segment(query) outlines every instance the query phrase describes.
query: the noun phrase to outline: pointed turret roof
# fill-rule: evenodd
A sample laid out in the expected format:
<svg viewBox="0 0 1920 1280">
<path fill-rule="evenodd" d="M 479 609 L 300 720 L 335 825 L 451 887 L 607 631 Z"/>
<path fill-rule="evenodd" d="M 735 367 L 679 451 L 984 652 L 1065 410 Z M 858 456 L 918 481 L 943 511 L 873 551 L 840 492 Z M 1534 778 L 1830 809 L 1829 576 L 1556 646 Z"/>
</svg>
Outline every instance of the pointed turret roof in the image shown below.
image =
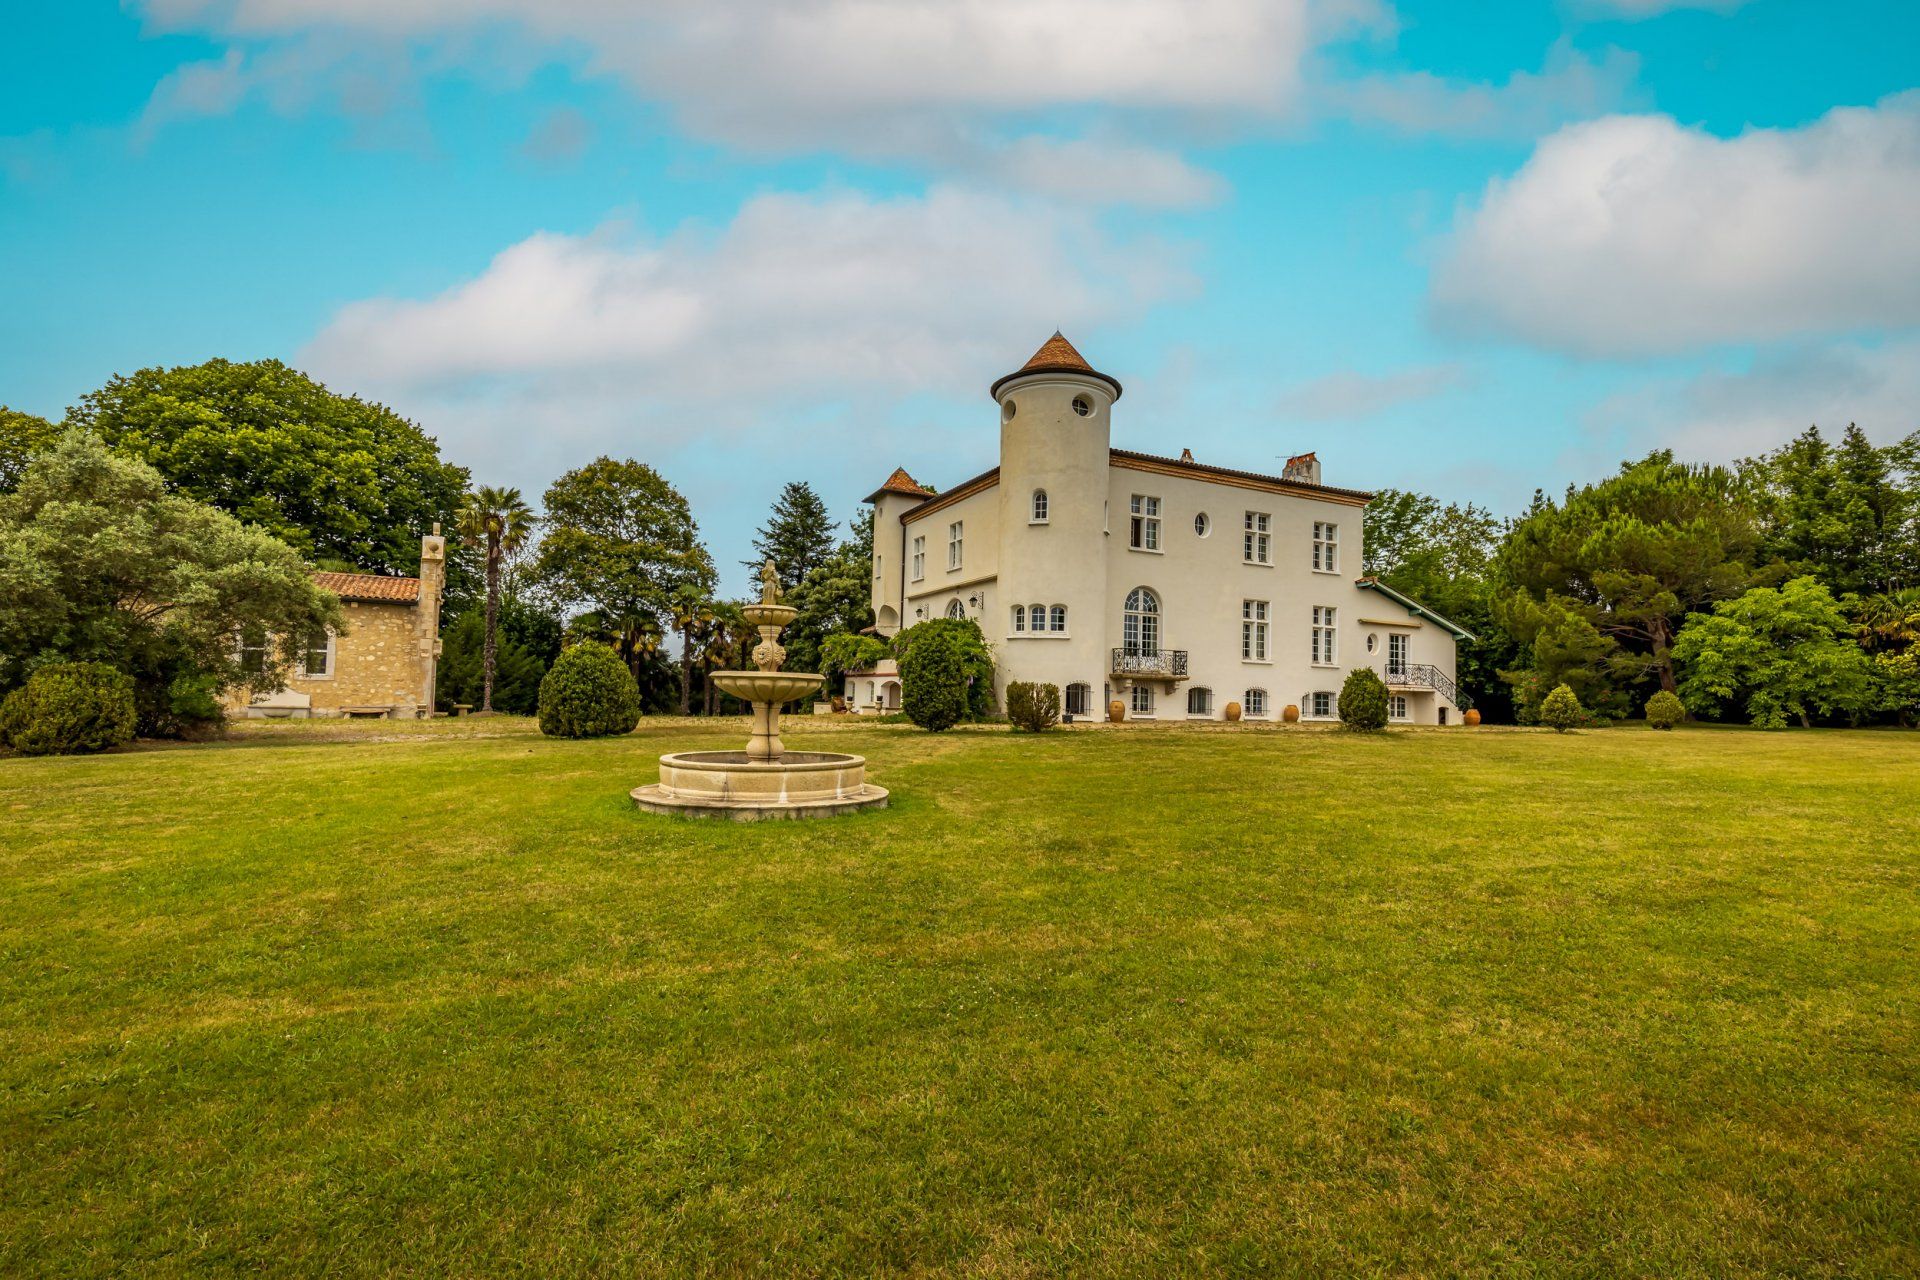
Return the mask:
<svg viewBox="0 0 1920 1280">
<path fill-rule="evenodd" d="M 883 494 L 894 493 L 921 498 L 933 496 L 934 491 L 918 484 L 903 468 L 896 468 L 880 488 L 866 498 L 865 502 L 876 502 Z"/>
<path fill-rule="evenodd" d="M 1109 385 L 1116 401 L 1121 393 L 1121 387 L 1117 380 L 1093 369 L 1064 335 L 1057 331 L 1040 347 L 1022 368 L 996 381 L 990 390 L 996 399 L 1002 386 L 1014 379 L 1037 373 L 1071 373 L 1087 375 Z"/>
</svg>

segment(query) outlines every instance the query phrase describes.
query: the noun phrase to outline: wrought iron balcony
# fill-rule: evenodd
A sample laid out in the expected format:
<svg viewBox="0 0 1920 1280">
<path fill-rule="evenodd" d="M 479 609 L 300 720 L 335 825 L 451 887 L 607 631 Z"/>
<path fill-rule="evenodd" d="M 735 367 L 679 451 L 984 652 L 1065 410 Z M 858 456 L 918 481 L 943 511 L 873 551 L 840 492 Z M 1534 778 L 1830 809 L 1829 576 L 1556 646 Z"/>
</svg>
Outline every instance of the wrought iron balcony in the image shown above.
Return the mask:
<svg viewBox="0 0 1920 1280">
<path fill-rule="evenodd" d="M 1188 650 L 1146 649 L 1119 647 L 1111 651 L 1111 674 L 1116 676 L 1180 680 L 1188 677 Z"/>
<path fill-rule="evenodd" d="M 1472 704 L 1460 694 L 1453 679 L 1438 668 L 1429 664 L 1412 664 L 1408 665 L 1388 665 L 1385 674 L 1385 683 L 1391 687 L 1420 687 L 1431 688 L 1463 711 Z"/>
</svg>

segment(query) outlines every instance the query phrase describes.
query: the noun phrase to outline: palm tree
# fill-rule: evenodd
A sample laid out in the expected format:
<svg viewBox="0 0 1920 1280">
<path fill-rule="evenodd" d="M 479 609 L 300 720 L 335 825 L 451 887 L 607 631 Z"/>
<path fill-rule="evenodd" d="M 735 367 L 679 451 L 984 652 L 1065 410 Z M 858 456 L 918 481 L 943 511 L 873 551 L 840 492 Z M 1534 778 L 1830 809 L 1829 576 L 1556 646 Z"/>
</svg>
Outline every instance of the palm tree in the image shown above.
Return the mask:
<svg viewBox="0 0 1920 1280">
<path fill-rule="evenodd" d="M 679 715 L 691 715 L 691 681 L 694 658 L 694 635 L 711 624 L 713 617 L 712 603 L 697 585 L 684 584 L 674 590 L 669 599 L 669 610 L 675 628 L 681 635 L 681 678 Z"/>
<path fill-rule="evenodd" d="M 458 534 L 472 545 L 484 546 L 486 594 L 483 662 L 483 694 L 482 713 L 490 713 L 495 670 L 501 572 L 507 557 L 521 549 L 533 532 L 537 519 L 518 489 L 482 487 L 466 496 L 455 520 Z"/>
</svg>

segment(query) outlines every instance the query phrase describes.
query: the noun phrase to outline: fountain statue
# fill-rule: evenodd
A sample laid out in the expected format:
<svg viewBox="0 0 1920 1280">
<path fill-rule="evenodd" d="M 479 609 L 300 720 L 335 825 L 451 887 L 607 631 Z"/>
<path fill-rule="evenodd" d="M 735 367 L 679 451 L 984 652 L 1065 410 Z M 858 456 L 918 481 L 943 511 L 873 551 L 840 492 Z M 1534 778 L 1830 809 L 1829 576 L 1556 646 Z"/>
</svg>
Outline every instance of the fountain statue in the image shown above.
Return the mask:
<svg viewBox="0 0 1920 1280">
<path fill-rule="evenodd" d="M 649 812 L 728 817 L 744 820 L 830 816 L 886 806 L 889 792 L 866 782 L 864 757 L 826 752 L 786 752 L 778 731 L 781 705 L 819 689 L 823 675 L 781 671 L 786 654 L 777 637 L 799 611 L 779 602 L 778 572 L 770 559 L 761 570 L 762 593 L 758 603 L 745 605 L 741 611 L 762 637 L 752 652 L 754 671 L 720 671 L 710 677 L 719 688 L 751 704 L 752 730 L 744 752 L 677 752 L 660 757 L 660 783 L 637 788 L 630 794 L 637 806 Z"/>
</svg>

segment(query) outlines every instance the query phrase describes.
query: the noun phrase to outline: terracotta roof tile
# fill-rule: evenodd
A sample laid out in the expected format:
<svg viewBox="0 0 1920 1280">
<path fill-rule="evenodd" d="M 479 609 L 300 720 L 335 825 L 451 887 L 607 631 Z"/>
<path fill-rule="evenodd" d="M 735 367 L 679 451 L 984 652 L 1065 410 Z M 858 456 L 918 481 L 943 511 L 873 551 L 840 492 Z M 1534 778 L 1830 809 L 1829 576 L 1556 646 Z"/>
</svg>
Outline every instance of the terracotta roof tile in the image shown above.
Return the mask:
<svg viewBox="0 0 1920 1280">
<path fill-rule="evenodd" d="M 1013 379 L 1034 373 L 1053 372 L 1082 373 L 1098 379 L 1112 386 L 1115 400 L 1119 398 L 1122 390 L 1118 381 L 1093 369 L 1070 342 L 1058 330 L 1034 354 L 1022 368 L 996 381 L 990 392 L 997 398 L 1000 388 Z"/>
<path fill-rule="evenodd" d="M 400 577 L 332 572 L 314 572 L 311 576 L 316 585 L 334 594 L 344 601 L 412 604 L 419 601 L 421 581 L 414 577 Z"/>
<path fill-rule="evenodd" d="M 933 496 L 933 491 L 920 485 L 902 468 L 896 468 L 884 484 L 864 501 L 871 502 L 875 501 L 884 493 L 894 493 L 923 498 Z"/>
</svg>

